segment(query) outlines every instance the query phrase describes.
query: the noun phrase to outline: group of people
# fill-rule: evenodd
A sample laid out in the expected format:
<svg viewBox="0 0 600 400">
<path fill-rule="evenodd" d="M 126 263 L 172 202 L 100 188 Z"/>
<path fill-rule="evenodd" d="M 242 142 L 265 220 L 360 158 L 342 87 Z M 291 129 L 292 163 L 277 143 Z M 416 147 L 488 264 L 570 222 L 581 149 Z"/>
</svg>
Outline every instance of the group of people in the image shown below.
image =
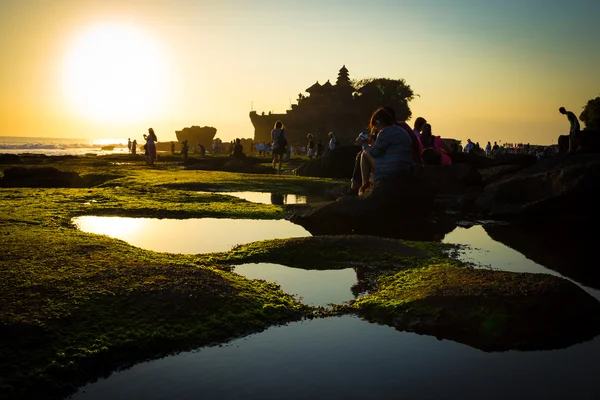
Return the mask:
<svg viewBox="0 0 600 400">
<path fill-rule="evenodd" d="M 362 132 L 355 141 L 363 147 L 357 156 L 351 186 L 351 190 L 361 195 L 365 194 L 370 186 L 377 180 L 388 177 L 408 177 L 415 173 L 414 166 L 425 165 L 433 165 L 448 166 L 452 164 L 450 156 L 451 149 L 440 137 L 433 134 L 431 126 L 424 117 L 417 118 L 412 129 L 405 121 L 397 121 L 394 110 L 390 107 L 381 107 L 372 114 L 369 125 L 370 133 Z"/>
<path fill-rule="evenodd" d="M 148 128 L 148 134 L 144 134 L 143 137 L 145 141 L 143 148 L 145 153 L 146 165 L 154 165 L 157 158 L 157 153 L 156 144 L 158 140 L 153 128 Z M 128 137 L 128 149 L 129 153 L 133 156 L 137 155 L 137 148 L 138 146 L 136 138 L 132 141 Z"/>
</svg>

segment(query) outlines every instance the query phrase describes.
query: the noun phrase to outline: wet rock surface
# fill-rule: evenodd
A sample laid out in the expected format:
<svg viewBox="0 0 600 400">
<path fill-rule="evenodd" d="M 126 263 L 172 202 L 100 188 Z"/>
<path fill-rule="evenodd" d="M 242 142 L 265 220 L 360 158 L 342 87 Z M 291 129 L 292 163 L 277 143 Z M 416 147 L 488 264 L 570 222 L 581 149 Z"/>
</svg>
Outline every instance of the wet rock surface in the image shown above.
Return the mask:
<svg viewBox="0 0 600 400">
<path fill-rule="evenodd" d="M 487 186 L 482 195 L 477 198 L 476 206 L 481 213 L 492 218 L 505 219 L 546 220 L 550 218 L 557 220 L 575 220 L 596 219 L 599 215 L 598 207 L 600 196 L 597 185 L 600 180 L 600 157 L 595 154 L 574 154 L 554 157 L 540 161 L 536 164 L 517 173 Z"/>
<path fill-rule="evenodd" d="M 0 164 L 21 164 L 22 162 L 21 158 L 18 155 L 14 154 L 0 154 Z"/>
</svg>

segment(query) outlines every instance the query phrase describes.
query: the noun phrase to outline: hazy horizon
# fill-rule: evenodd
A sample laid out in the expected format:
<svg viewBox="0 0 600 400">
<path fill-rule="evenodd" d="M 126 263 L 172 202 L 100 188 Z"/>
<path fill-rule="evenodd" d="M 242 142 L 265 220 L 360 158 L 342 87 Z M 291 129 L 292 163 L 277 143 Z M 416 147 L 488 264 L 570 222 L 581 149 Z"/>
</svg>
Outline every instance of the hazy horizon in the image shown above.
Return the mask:
<svg viewBox="0 0 600 400">
<path fill-rule="evenodd" d="M 465 140 L 551 144 L 569 129 L 568 121 L 557 110 L 561 105 L 579 115 L 587 100 L 600 96 L 600 52 L 595 50 L 600 28 L 596 20 L 600 12 L 599 1 L 581 0 L 566 3 L 553 0 L 508 0 L 496 3 L 471 0 L 339 1 L 308 1 L 293 3 L 262 0 L 247 2 L 239 0 L 207 1 L 28 1 L 4 0 L 0 21 L 3 31 L 0 41 L 4 61 L 0 69 L 0 136 L 68 138 L 140 138 L 152 126 L 161 141 L 175 140 L 175 130 L 194 125 L 217 127 L 217 136 L 226 141 L 238 137 L 253 137 L 254 131 L 248 115 L 249 111 L 282 113 L 314 82 L 336 81 L 338 70 L 345 64 L 352 79 L 372 77 L 404 78 L 418 96 L 410 104 L 414 117 L 423 116 L 431 122 L 435 134 Z"/>
</svg>

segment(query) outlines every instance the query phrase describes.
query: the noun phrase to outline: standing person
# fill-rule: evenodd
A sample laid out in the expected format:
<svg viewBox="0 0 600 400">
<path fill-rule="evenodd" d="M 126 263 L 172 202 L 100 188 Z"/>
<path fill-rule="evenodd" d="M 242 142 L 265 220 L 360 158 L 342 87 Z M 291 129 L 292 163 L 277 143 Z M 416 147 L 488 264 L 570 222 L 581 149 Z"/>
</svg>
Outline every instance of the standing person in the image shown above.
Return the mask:
<svg viewBox="0 0 600 400">
<path fill-rule="evenodd" d="M 157 137 L 153 129 L 154 128 L 149 128 L 148 131 L 147 139 L 148 163 L 150 165 L 154 165 L 154 163 L 157 157 L 157 153 L 156 148 Z"/>
<path fill-rule="evenodd" d="M 175 145 L 173 141 L 171 141 L 170 146 L 171 151 L 171 155 L 174 156 L 175 152 Z"/>
<path fill-rule="evenodd" d="M 181 154 L 183 155 L 184 163 L 187 162 L 188 158 L 188 153 L 189 149 L 188 144 L 188 140 L 184 140 L 181 145 Z"/>
<path fill-rule="evenodd" d="M 422 117 L 419 117 L 415 120 L 413 132 L 417 138 L 420 138 L 421 134 L 421 131 L 424 124 L 427 123 L 426 119 Z"/>
<path fill-rule="evenodd" d="M 315 147 L 316 147 L 313 139 L 313 135 L 312 134 L 308 134 L 307 137 L 309 141 L 308 142 L 308 157 L 311 161 L 312 159 L 312 158 L 315 154 Z"/>
<path fill-rule="evenodd" d="M 568 152 L 571 153 L 579 149 L 579 140 L 580 126 L 579 121 L 575 114 L 571 111 L 567 111 L 564 107 L 560 107 L 559 110 L 560 113 L 567 116 L 570 124 L 569 139 L 569 148 Z"/>
<path fill-rule="evenodd" d="M 130 138 L 128 138 L 128 150 L 131 155 L 132 152 L 132 142 Z"/>
<path fill-rule="evenodd" d="M 274 172 L 281 174 L 282 165 L 283 157 L 286 152 L 287 140 L 285 134 L 283 123 L 281 121 L 277 121 L 274 126 L 274 128 L 271 132 L 272 149 L 273 159 L 272 164 Z M 279 164 L 279 168 L 277 170 L 277 163 Z"/>
<path fill-rule="evenodd" d="M 327 152 L 331 151 L 337 147 L 338 147 L 339 141 L 337 137 L 335 136 L 333 132 L 329 132 L 329 134 L 328 135 L 330 139 L 328 145 Z"/>
<path fill-rule="evenodd" d="M 496 155 L 499 153 L 499 147 L 497 143 L 498 142 L 494 142 L 494 146 L 492 148 L 493 154 Z"/>
<path fill-rule="evenodd" d="M 486 146 L 485 151 L 487 157 L 490 157 L 492 153 L 492 147 L 490 142 L 488 141 Z"/>
<path fill-rule="evenodd" d="M 131 152 L 132 156 L 136 156 L 137 148 L 137 141 L 135 138 L 132 142 L 131 147 Z"/>
<path fill-rule="evenodd" d="M 205 158 L 206 150 L 203 144 L 200 144 L 200 152 L 201 158 Z"/>
<path fill-rule="evenodd" d="M 475 145 L 474 144 L 471 140 L 472 139 L 468 139 L 467 141 L 467 145 L 464 147 L 464 151 L 465 153 L 469 153 L 473 150 Z"/>
</svg>

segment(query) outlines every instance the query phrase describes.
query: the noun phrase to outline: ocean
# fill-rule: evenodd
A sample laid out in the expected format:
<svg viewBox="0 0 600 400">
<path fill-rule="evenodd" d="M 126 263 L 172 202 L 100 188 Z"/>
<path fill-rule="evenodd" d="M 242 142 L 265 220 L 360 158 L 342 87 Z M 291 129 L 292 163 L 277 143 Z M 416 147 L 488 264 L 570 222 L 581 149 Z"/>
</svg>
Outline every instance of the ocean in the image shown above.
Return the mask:
<svg viewBox="0 0 600 400">
<path fill-rule="evenodd" d="M 119 154 L 128 154 L 127 140 L 119 139 L 87 139 L 65 138 L 13 137 L 15 136 L 0 136 L 0 153 L 11 154 L 22 154 L 27 153 L 34 154 L 57 155 L 81 155 L 92 154 L 96 155 Z"/>
</svg>

